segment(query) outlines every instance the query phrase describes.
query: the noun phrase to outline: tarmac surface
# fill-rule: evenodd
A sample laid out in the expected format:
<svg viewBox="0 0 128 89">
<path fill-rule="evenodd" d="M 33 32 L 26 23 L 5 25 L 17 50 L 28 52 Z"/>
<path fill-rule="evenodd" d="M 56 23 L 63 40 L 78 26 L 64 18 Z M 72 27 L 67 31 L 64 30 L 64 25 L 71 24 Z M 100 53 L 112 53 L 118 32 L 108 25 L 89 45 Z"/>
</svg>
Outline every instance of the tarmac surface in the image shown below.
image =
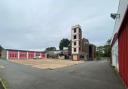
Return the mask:
<svg viewBox="0 0 128 89">
<path fill-rule="evenodd" d="M 109 63 L 110 62 L 104 61 L 90 61 L 83 63 L 75 65 L 62 68 L 54 69 L 55 70 L 47 69 L 42 69 L 36 68 L 26 65 L 19 64 L 4 60 L 0 60 L 0 76 L 6 81 L 9 88 L 10 89 L 125 89 L 119 77 L 116 73 L 112 68 Z"/>
</svg>

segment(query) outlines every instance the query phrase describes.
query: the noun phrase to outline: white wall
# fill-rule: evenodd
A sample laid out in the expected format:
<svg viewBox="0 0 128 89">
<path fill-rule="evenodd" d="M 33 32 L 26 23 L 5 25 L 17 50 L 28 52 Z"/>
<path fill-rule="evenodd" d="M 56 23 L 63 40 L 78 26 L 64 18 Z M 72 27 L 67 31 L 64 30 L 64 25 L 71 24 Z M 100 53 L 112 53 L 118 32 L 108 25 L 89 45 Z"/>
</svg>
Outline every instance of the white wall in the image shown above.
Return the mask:
<svg viewBox="0 0 128 89">
<path fill-rule="evenodd" d="M 120 0 L 120 1 L 117 14 L 120 14 L 120 18 L 117 18 L 115 24 L 113 36 L 116 32 L 118 32 L 119 29 L 123 20 L 125 14 L 128 4 L 128 0 Z"/>
<path fill-rule="evenodd" d="M 118 56 L 118 39 L 113 46 L 112 49 L 112 66 L 113 66 L 119 71 Z"/>
<path fill-rule="evenodd" d="M 120 0 L 120 1 L 117 14 L 120 14 L 120 17 L 118 18 L 116 18 L 115 23 L 113 34 L 113 38 L 114 36 L 114 34 L 118 32 L 120 28 L 122 22 L 124 18 L 124 16 L 126 12 L 128 5 L 128 0 Z M 118 39 L 114 44 L 112 48 L 112 65 L 116 67 L 117 71 L 119 69 L 118 60 Z"/>
</svg>

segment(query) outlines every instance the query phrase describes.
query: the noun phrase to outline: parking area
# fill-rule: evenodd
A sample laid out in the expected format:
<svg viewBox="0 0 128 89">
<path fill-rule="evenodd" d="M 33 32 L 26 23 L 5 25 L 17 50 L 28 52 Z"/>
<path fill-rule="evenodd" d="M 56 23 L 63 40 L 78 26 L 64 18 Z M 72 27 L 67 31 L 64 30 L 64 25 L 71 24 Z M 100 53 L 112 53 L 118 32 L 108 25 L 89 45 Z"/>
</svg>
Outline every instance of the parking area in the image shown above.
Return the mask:
<svg viewBox="0 0 128 89">
<path fill-rule="evenodd" d="M 66 60 L 52 59 L 47 59 L 41 60 L 35 59 L 37 60 L 11 60 L 11 62 L 18 63 L 19 64 L 30 65 L 30 66 L 42 69 L 52 69 L 61 68 L 74 65 L 82 63 L 84 63 L 84 61 L 78 61 Z"/>
<path fill-rule="evenodd" d="M 9 88 L 7 89 L 125 89 L 123 84 L 118 75 L 113 70 L 108 61 L 85 61 L 87 62 L 64 60 L 52 60 L 48 59 L 50 60 L 24 60 L 14 61 L 12 62 L 4 60 L 0 60 L 0 66 L 1 64 L 0 71 L 0 76 L 6 81 Z M 46 69 L 42 69 L 33 67 L 31 67 L 35 65 L 39 65 L 43 68 L 44 68 L 43 65 L 47 64 L 47 66 L 45 68 L 50 68 L 52 67 L 50 65 L 54 66 L 51 68 L 56 68 L 55 67 L 57 68 L 53 70 Z M 59 63 L 63 65 L 63 67 L 57 66 L 57 67 L 55 66 L 60 64 Z M 31 66 L 26 66 L 29 65 Z M 64 66 L 65 64 L 65 68 Z"/>
</svg>

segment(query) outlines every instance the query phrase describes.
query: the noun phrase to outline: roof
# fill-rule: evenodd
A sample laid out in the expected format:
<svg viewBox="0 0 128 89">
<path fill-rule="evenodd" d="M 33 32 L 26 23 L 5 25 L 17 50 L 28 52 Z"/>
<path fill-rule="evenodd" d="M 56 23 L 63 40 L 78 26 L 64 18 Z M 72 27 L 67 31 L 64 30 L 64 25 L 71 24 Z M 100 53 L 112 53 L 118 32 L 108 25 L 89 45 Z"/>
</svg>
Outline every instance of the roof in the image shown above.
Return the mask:
<svg viewBox="0 0 128 89">
<path fill-rule="evenodd" d="M 14 51 L 18 51 L 29 52 L 44 52 L 42 51 L 33 51 L 27 50 L 23 50 L 11 49 L 4 49 L 7 50 Z"/>
<path fill-rule="evenodd" d="M 81 28 L 81 26 L 79 24 L 77 25 L 72 26 L 72 28 Z"/>
</svg>

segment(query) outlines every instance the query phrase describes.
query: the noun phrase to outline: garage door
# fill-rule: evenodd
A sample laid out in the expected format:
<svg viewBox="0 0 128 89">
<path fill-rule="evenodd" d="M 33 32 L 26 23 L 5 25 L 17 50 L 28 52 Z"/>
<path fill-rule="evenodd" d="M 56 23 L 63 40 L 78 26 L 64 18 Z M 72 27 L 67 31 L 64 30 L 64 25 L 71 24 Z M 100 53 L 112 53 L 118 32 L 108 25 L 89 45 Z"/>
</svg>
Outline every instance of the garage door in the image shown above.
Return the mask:
<svg viewBox="0 0 128 89">
<path fill-rule="evenodd" d="M 124 23 L 123 21 L 119 34 L 119 39 L 118 37 L 119 41 L 119 52 L 118 50 L 119 54 L 119 71 L 122 78 L 124 82 L 127 86 L 128 88 L 128 9 L 125 17 L 124 19 Z"/>
</svg>

